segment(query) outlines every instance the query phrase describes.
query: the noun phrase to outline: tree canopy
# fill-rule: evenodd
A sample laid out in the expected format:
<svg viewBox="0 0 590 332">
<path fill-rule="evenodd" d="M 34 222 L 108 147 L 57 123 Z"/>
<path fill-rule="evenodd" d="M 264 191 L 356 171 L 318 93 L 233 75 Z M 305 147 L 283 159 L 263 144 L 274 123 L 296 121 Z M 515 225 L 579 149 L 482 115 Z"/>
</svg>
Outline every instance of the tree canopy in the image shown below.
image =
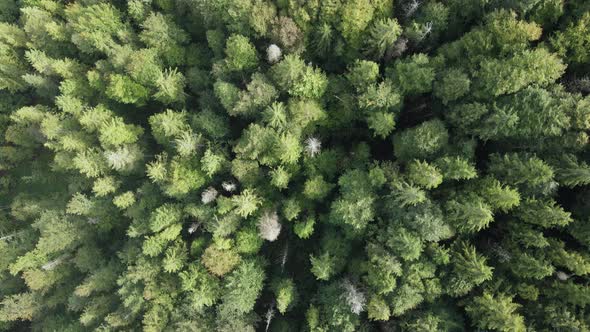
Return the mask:
<svg viewBox="0 0 590 332">
<path fill-rule="evenodd" d="M 429 331 L 590 331 L 590 146 L 590 1 L 541 0 L 66 0 L 0 0 L 0 331 L 230 331 L 234 332 Z"/>
</svg>

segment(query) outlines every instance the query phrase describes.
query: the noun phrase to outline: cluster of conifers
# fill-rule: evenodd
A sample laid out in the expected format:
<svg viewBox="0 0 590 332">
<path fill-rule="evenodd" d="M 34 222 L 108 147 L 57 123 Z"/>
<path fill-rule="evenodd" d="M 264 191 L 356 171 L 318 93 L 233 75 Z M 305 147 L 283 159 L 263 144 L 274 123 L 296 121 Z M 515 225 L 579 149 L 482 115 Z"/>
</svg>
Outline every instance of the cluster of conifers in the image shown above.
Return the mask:
<svg viewBox="0 0 590 332">
<path fill-rule="evenodd" d="M 590 331 L 590 204 L 589 132 L 590 116 L 590 2 L 557 0 L 308 0 L 21 0 L 0 2 L 0 331 L 308 331 L 312 332 L 395 331 Z"/>
</svg>

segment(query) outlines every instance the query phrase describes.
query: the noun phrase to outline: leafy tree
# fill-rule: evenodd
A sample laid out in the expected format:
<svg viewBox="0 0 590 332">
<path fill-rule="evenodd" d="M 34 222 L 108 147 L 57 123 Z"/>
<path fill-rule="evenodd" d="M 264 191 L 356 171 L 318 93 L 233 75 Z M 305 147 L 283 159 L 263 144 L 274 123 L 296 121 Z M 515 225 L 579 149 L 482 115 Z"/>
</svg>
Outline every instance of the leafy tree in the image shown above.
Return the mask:
<svg viewBox="0 0 590 332">
<path fill-rule="evenodd" d="M 432 91 L 432 84 L 435 78 L 435 69 L 429 58 L 424 54 L 416 54 L 406 60 L 397 60 L 391 71 L 391 74 L 393 78 L 400 87 L 404 94 L 409 95 L 425 93 Z"/>
<path fill-rule="evenodd" d="M 295 21 L 290 17 L 284 16 L 280 16 L 267 23 L 272 24 L 270 34 L 272 39 L 277 43 L 287 50 L 294 53 L 298 53 L 302 52 L 303 44 L 303 33 Z"/>
<path fill-rule="evenodd" d="M 495 96 L 516 92 L 530 84 L 537 84 L 543 86 L 553 82 L 562 75 L 566 67 L 556 55 L 549 53 L 545 48 L 539 48 L 531 51 L 524 51 L 511 58 L 504 60 L 489 60 L 482 62 L 481 67 L 477 74 L 474 83 L 474 93 L 478 96 L 490 95 Z"/>
<path fill-rule="evenodd" d="M 349 72 L 346 76 L 351 85 L 355 87 L 358 91 L 362 91 L 368 87 L 371 84 L 376 82 L 379 76 L 379 65 L 375 62 L 364 60 L 358 60 L 353 63 L 353 65 L 349 68 Z"/>
<path fill-rule="evenodd" d="M 281 279 L 273 282 L 273 287 L 276 298 L 277 304 L 277 308 L 279 312 L 283 314 L 291 307 L 296 303 L 297 297 L 297 291 L 294 282 L 290 279 Z"/>
<path fill-rule="evenodd" d="M 392 133 L 395 128 L 395 121 L 394 114 L 390 113 L 382 112 L 378 112 L 374 113 L 371 113 L 367 119 L 368 127 L 374 131 L 374 136 L 378 136 L 384 139 Z"/>
<path fill-rule="evenodd" d="M 259 205 L 263 204 L 260 199 L 254 191 L 249 189 L 246 189 L 239 195 L 233 197 L 232 200 L 233 203 L 236 207 L 236 212 L 241 216 L 245 218 L 249 216 L 257 210 Z"/>
<path fill-rule="evenodd" d="M 525 253 L 524 253 L 515 257 L 512 267 L 513 272 L 517 275 L 522 278 L 527 278 L 542 279 L 553 274 L 554 268 L 548 262 L 537 259 Z"/>
<path fill-rule="evenodd" d="M 434 95 L 441 99 L 444 104 L 447 104 L 460 98 L 467 94 L 470 88 L 471 82 L 470 78 L 465 73 L 458 69 L 450 69 L 443 72 L 440 79 L 435 82 L 434 87 Z"/>
<path fill-rule="evenodd" d="M 493 213 L 490 206 L 485 203 L 483 199 L 477 196 L 470 196 L 468 199 L 467 197 L 457 200 L 452 200 L 447 203 L 448 217 L 453 225 L 457 228 L 459 232 L 466 233 L 471 233 L 480 231 L 482 229 L 487 228 L 490 222 L 493 221 Z"/>
<path fill-rule="evenodd" d="M 402 97 L 398 89 L 390 80 L 386 80 L 378 84 L 374 84 L 367 86 L 365 91 L 359 96 L 358 103 L 361 109 L 369 111 L 398 111 L 402 102 Z"/>
<path fill-rule="evenodd" d="M 485 291 L 482 296 L 476 297 L 465 309 L 477 327 L 502 331 L 525 331 L 524 318 L 516 312 L 520 305 L 514 303 L 510 296 L 502 294 L 495 296 Z"/>
<path fill-rule="evenodd" d="M 369 181 L 367 173 L 359 170 L 352 170 L 342 176 L 338 181 L 342 198 L 332 203 L 331 218 L 335 223 L 341 223 L 350 226 L 354 229 L 359 231 L 365 228 L 369 222 L 374 221 L 374 210 L 373 206 L 375 198 L 370 187 L 368 189 L 366 185 Z"/>
<path fill-rule="evenodd" d="M 326 182 L 321 175 L 310 179 L 305 182 L 304 187 L 303 194 L 308 198 L 321 201 L 328 195 L 332 187 L 332 185 Z"/>
<path fill-rule="evenodd" d="M 554 169 L 542 160 L 535 156 L 512 153 L 503 155 L 492 155 L 489 168 L 489 171 L 497 177 L 501 181 L 507 184 L 517 186 L 527 193 L 546 193 L 551 191 L 554 186 Z"/>
<path fill-rule="evenodd" d="M 589 331 L 590 227 L 588 152 L 590 121 L 588 27 L 590 6 L 587 1 L 477 1 L 299 0 L 138 0 L 118 1 L 72 0 L 0 1 L 0 331 L 258 331 L 455 331 L 472 330 L 525 331 Z"/>
<path fill-rule="evenodd" d="M 277 96 L 277 92 L 273 85 L 271 85 L 265 77 L 258 74 L 254 74 L 245 91 L 240 91 L 234 104 L 230 107 L 224 105 L 230 115 L 251 115 L 263 108 L 271 104 Z"/>
<path fill-rule="evenodd" d="M 394 136 L 393 140 L 394 146 L 394 152 L 397 158 L 404 160 L 409 160 L 413 158 L 426 158 L 431 157 L 447 145 L 448 141 L 448 132 L 441 120 L 430 120 L 419 125 L 413 128 L 408 129 Z"/>
<path fill-rule="evenodd" d="M 443 179 L 442 175 L 437 168 L 425 162 L 415 160 L 408 165 L 408 176 L 411 181 L 421 187 L 428 189 L 436 188 L 438 186 L 442 183 Z"/>
<path fill-rule="evenodd" d="M 145 104 L 149 96 L 149 90 L 145 87 L 135 82 L 127 76 L 118 74 L 110 75 L 109 83 L 106 92 L 109 97 L 116 101 L 127 104 L 132 104 L 141 105 Z"/>
<path fill-rule="evenodd" d="M 171 17 L 164 16 L 160 13 L 153 12 L 144 19 L 141 25 L 143 29 L 139 36 L 140 40 L 149 47 L 156 49 L 166 60 L 171 65 L 177 65 L 184 63 L 185 54 L 185 50 L 181 45 L 188 41 L 188 34 L 175 24 Z"/>
<path fill-rule="evenodd" d="M 466 180 L 471 179 L 477 177 L 477 172 L 474 166 L 466 160 L 460 157 L 443 157 L 435 161 L 436 166 L 439 168 L 443 176 L 443 179 L 456 180 Z"/>
<path fill-rule="evenodd" d="M 588 177 L 590 168 L 585 162 L 580 162 L 576 160 L 575 156 L 569 155 L 564 158 L 563 166 L 558 169 L 556 176 L 559 180 L 563 184 L 570 187 L 574 187 L 587 184 L 590 180 Z"/>
<path fill-rule="evenodd" d="M 588 61 L 590 54 L 587 50 L 587 46 L 590 41 L 588 39 L 588 21 L 590 21 L 590 14 L 586 13 L 575 22 L 570 22 L 567 28 L 562 31 L 558 31 L 551 40 L 552 45 L 560 55 L 564 56 L 570 62 L 577 64 L 584 63 Z"/>
<path fill-rule="evenodd" d="M 516 214 L 519 218 L 525 222 L 538 225 L 546 228 L 554 226 L 564 226 L 568 224 L 572 221 L 570 212 L 565 211 L 552 200 L 543 200 L 531 198 L 522 202 Z"/>
<path fill-rule="evenodd" d="M 86 6 L 77 3 L 66 9 L 65 14 L 68 19 L 67 29 L 71 30 L 72 37 L 72 41 L 82 52 L 90 54 L 98 52 L 108 53 L 113 48 L 120 42 L 128 42 L 132 34 L 122 20 L 122 14 L 113 5 L 106 3 L 94 4 Z"/>
<path fill-rule="evenodd" d="M 387 251 L 385 247 L 370 243 L 366 249 L 369 260 L 369 265 L 366 278 L 367 282 L 378 295 L 387 294 L 393 291 L 397 284 L 397 277 L 401 276 L 402 270 L 401 264 L 397 258 Z M 369 310 L 371 306 L 369 301 Z"/>
<path fill-rule="evenodd" d="M 226 274 L 232 270 L 238 265 L 240 261 L 240 256 L 234 251 L 236 250 L 218 248 L 214 245 L 208 247 L 204 252 L 201 258 L 204 266 L 213 274 L 218 276 L 222 276 Z"/>
<path fill-rule="evenodd" d="M 341 8 L 341 20 L 339 26 L 339 28 L 345 40 L 353 47 L 357 47 L 361 45 L 361 38 L 362 34 L 368 26 L 374 14 L 374 8 L 368 0 L 353 0 L 351 1 L 346 1 Z"/>
<path fill-rule="evenodd" d="M 263 283 L 265 279 L 265 275 L 260 262 L 252 260 L 245 260 L 225 279 L 223 287 L 229 291 L 221 297 L 220 315 L 239 314 L 243 314 L 252 310 L 259 294 L 263 287 Z"/>
<path fill-rule="evenodd" d="M 447 292 L 451 295 L 456 296 L 466 295 L 473 287 L 477 286 L 486 281 L 490 280 L 492 277 L 493 268 L 487 265 L 487 261 L 485 257 L 477 253 L 474 247 L 463 243 L 462 245 L 458 247 L 454 253 L 452 260 L 453 270 Z"/>
<path fill-rule="evenodd" d="M 256 50 L 247 37 L 237 34 L 229 36 L 226 42 L 225 52 L 226 56 L 224 64 L 228 71 L 233 72 L 240 72 L 252 70 L 258 65 L 258 56 Z"/>
<path fill-rule="evenodd" d="M 390 314 L 390 310 L 387 304 L 384 300 L 379 297 L 372 297 L 368 304 L 368 311 L 369 319 L 383 321 L 389 320 Z"/>
<path fill-rule="evenodd" d="M 180 73 L 176 70 L 169 70 L 162 73 L 156 82 L 158 91 L 154 94 L 154 98 L 159 101 L 166 104 L 170 104 L 176 102 L 183 102 L 185 98 L 185 95 L 183 90 L 185 85 L 185 77 Z"/>
<path fill-rule="evenodd" d="M 373 55 L 377 59 L 381 58 L 387 54 L 391 53 L 396 41 L 400 36 L 402 32 L 401 27 L 395 19 L 382 19 L 374 21 L 369 34 L 370 38 L 367 42 L 367 52 Z"/>
<path fill-rule="evenodd" d="M 308 98 L 318 98 L 322 96 L 326 89 L 328 81 L 325 75 L 318 69 L 306 65 L 302 59 L 295 55 L 288 55 L 280 62 L 272 67 L 271 73 L 274 80 L 279 87 L 284 91 L 295 97 Z"/>
<path fill-rule="evenodd" d="M 495 210 L 506 212 L 519 205 L 520 203 L 520 195 L 518 191 L 509 187 L 503 185 L 498 181 L 492 178 L 486 178 L 481 182 L 480 196 L 484 198 L 489 205 Z"/>
</svg>

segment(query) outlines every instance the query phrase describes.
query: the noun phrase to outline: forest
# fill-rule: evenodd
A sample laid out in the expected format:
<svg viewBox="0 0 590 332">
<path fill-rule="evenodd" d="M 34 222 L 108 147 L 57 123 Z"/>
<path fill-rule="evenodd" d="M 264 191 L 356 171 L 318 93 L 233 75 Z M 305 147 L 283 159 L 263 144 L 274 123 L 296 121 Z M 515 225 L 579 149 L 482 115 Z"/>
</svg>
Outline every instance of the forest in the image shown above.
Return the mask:
<svg viewBox="0 0 590 332">
<path fill-rule="evenodd" d="M 453 332 L 464 331 L 549 332 L 590 332 L 590 0 L 0 0 L 0 331 L 295 332 Z"/>
</svg>

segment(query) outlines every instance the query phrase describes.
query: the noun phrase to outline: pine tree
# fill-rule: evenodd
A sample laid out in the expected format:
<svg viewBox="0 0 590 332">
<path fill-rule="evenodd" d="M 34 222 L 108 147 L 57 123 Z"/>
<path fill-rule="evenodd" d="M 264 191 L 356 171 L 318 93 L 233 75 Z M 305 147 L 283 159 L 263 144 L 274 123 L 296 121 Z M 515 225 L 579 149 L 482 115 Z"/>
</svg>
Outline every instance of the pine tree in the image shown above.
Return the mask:
<svg viewBox="0 0 590 332">
<path fill-rule="evenodd" d="M 435 69 L 429 58 L 424 54 L 416 54 L 406 60 L 398 60 L 394 65 L 391 72 L 392 77 L 399 86 L 405 95 L 411 95 L 425 93 L 432 91 L 432 84 L 435 78 Z"/>
<path fill-rule="evenodd" d="M 227 70 L 237 72 L 250 70 L 254 68 L 258 65 L 258 56 L 254 47 L 247 38 L 241 35 L 230 35 L 227 40 L 225 50 L 226 58 L 224 64 Z"/>
<path fill-rule="evenodd" d="M 448 132 L 441 120 L 430 120 L 419 125 L 413 128 L 408 129 L 394 136 L 393 140 L 394 144 L 394 152 L 397 158 L 404 160 L 409 160 L 413 158 L 424 158 L 431 157 L 438 151 L 446 146 L 448 142 Z"/>
<path fill-rule="evenodd" d="M 370 30 L 367 52 L 373 55 L 377 60 L 392 52 L 392 49 L 396 41 L 402 33 L 401 27 L 395 19 L 382 19 L 374 22 Z"/>
<path fill-rule="evenodd" d="M 439 331 L 486 330 L 509 331 L 587 331 L 588 321 L 590 254 L 588 151 L 590 120 L 588 27 L 590 5 L 584 1 L 449 1 L 327 0 L 154 1 L 24 0 L 0 2 L 0 330 L 79 331 L 93 330 L 200 331 Z"/>
<path fill-rule="evenodd" d="M 476 326 L 480 328 L 502 331 L 525 331 L 524 318 L 516 312 L 520 305 L 514 303 L 510 296 L 502 294 L 495 296 L 485 291 L 482 296 L 476 297 L 466 308 L 467 312 Z"/>
<path fill-rule="evenodd" d="M 463 244 L 457 248 L 452 258 L 453 270 L 447 292 L 451 295 L 456 296 L 466 295 L 473 287 L 477 286 L 486 281 L 490 280 L 492 277 L 493 268 L 487 265 L 487 261 L 485 257 L 477 253 L 476 249 L 472 245 Z"/>
</svg>

